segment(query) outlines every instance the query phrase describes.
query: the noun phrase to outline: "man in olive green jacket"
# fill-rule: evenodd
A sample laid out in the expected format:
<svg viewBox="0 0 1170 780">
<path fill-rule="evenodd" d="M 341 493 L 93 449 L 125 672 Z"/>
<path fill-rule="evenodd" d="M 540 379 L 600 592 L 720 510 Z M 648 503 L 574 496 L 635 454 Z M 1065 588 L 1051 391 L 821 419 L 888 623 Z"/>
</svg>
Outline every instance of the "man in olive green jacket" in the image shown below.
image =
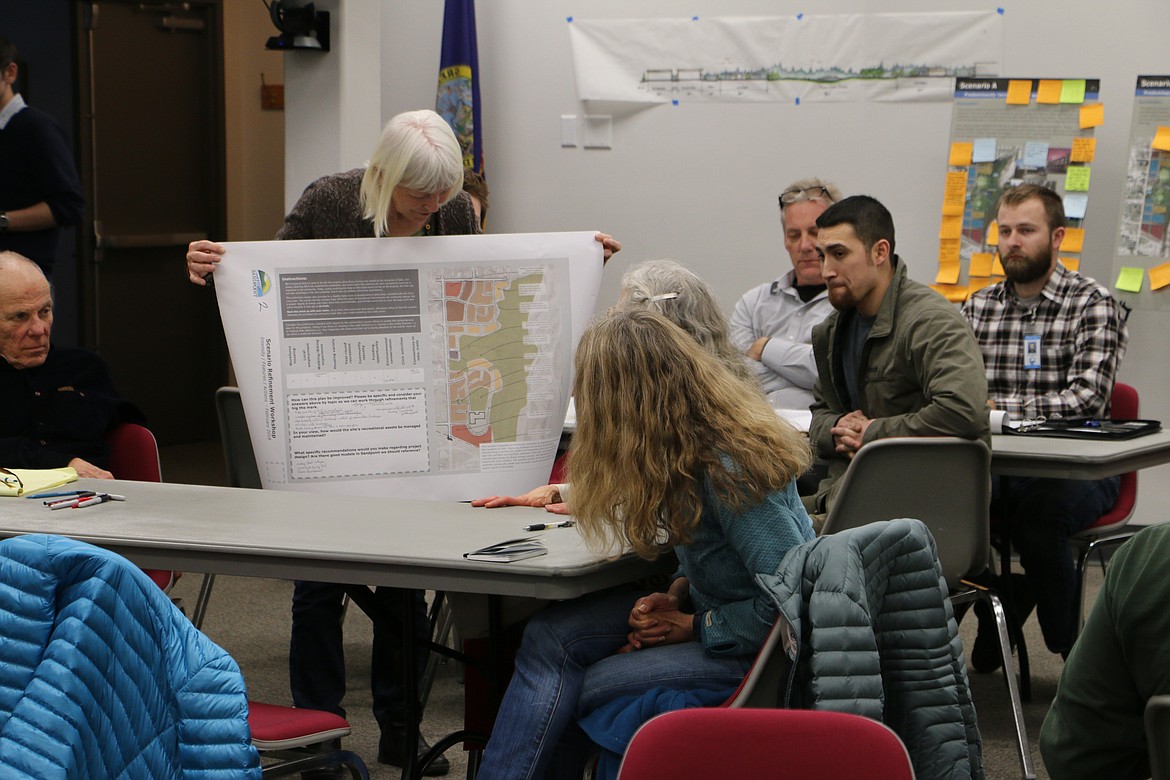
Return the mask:
<svg viewBox="0 0 1170 780">
<path fill-rule="evenodd" d="M 1040 736 L 1040 748 L 1046 768 L 1054 780 L 1149 778 L 1151 772 L 1143 717 L 1147 700 L 1154 695 L 1170 694 L 1170 644 L 1166 641 L 1170 628 L 1166 606 L 1170 593 L 1170 579 L 1166 573 L 1166 562 L 1170 557 L 1170 524 L 1144 529 L 1117 552 L 1110 561 L 1105 582 L 1081 634 L 1073 646 L 1060 677 L 1057 694 L 1044 721 Z"/>
<path fill-rule="evenodd" d="M 829 474 L 811 500 L 810 513 L 826 513 L 832 505 L 838 483 L 854 454 L 867 442 L 882 438 L 906 436 L 953 436 L 990 442 L 987 405 L 988 392 L 982 356 L 970 328 L 955 306 L 929 288 L 908 278 L 906 267 L 894 253 L 894 225 L 888 209 L 869 196 L 853 196 L 830 206 L 818 219 L 817 245 L 830 301 L 836 311 L 813 330 L 813 344 L 818 370 L 809 436 L 817 455 L 830 461 Z"/>
</svg>

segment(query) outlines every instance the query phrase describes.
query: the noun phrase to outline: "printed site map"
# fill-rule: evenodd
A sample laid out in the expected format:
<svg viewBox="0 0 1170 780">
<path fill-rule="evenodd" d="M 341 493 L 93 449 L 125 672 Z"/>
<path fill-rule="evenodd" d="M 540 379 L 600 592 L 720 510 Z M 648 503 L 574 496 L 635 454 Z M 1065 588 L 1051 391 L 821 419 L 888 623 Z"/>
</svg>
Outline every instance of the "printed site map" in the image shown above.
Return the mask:
<svg viewBox="0 0 1170 780">
<path fill-rule="evenodd" d="M 480 468 L 485 445 L 511 444 L 507 451 L 523 460 L 521 441 L 532 440 L 542 451 L 557 430 L 547 384 L 553 363 L 551 351 L 559 344 L 560 317 L 551 317 L 551 289 L 544 269 L 507 270 L 478 267 L 470 279 L 466 269 L 438 274 L 431 288 L 441 290 L 441 296 L 431 302 L 432 350 L 437 397 L 446 399 L 445 407 L 436 403 L 438 429 L 450 446 L 442 469 Z M 432 452 L 442 463 L 444 452 Z M 551 415 L 539 414 L 544 406 Z"/>
</svg>

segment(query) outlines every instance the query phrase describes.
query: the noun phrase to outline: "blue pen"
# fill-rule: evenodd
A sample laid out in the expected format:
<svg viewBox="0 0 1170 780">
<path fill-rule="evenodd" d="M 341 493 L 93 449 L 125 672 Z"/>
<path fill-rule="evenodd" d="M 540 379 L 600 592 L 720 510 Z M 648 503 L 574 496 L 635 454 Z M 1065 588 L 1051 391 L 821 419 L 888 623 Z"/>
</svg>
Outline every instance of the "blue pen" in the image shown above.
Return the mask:
<svg viewBox="0 0 1170 780">
<path fill-rule="evenodd" d="M 38 499 L 80 495 L 84 493 L 92 493 L 92 491 L 84 491 L 78 490 L 76 491 L 57 492 L 47 493 L 39 493 L 26 496 L 26 498 L 33 499 Z"/>
</svg>

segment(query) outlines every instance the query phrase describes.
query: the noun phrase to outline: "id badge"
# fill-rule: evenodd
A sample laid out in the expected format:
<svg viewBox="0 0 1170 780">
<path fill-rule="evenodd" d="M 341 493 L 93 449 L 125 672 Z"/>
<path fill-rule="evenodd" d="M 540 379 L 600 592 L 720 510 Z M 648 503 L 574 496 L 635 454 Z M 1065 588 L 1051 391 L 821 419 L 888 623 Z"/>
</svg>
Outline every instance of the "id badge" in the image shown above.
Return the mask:
<svg viewBox="0 0 1170 780">
<path fill-rule="evenodd" d="M 1028 370 L 1036 370 L 1041 368 L 1041 336 L 1038 334 L 1024 334 L 1024 368 Z"/>
</svg>

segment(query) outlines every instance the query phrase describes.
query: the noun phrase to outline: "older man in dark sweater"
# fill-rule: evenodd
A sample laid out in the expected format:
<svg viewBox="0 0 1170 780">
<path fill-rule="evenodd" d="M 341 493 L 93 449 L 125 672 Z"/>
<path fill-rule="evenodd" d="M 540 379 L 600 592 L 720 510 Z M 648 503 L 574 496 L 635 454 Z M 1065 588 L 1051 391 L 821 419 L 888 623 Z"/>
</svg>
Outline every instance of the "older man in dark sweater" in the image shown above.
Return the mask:
<svg viewBox="0 0 1170 780">
<path fill-rule="evenodd" d="M 41 269 L 29 259 L 12 252 L 0 251 L 0 465 L 5 467 L 42 468 L 72 467 L 83 477 L 113 478 L 105 468 L 109 456 L 104 434 L 122 422 L 143 423 L 141 412 L 117 393 L 104 360 L 87 350 L 54 347 L 50 341 L 53 313 L 52 290 Z"/>
</svg>

